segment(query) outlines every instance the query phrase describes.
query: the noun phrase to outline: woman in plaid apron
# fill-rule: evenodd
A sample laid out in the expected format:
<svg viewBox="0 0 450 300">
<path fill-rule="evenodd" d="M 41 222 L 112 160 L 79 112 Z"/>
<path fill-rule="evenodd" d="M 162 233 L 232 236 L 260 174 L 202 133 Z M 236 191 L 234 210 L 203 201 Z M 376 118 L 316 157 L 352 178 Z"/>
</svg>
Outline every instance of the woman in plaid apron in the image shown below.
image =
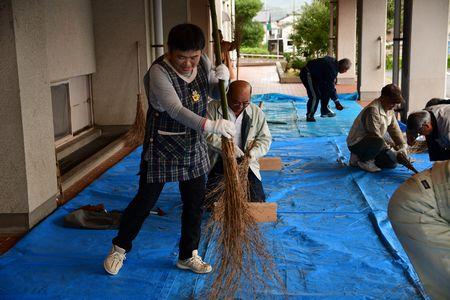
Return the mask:
<svg viewBox="0 0 450 300">
<path fill-rule="evenodd" d="M 202 210 L 205 194 L 205 176 L 209 170 L 207 147 L 203 132 L 220 134 L 229 138 L 235 134 L 234 124 L 226 120 L 211 121 L 205 118 L 208 97 L 217 85 L 219 79 L 228 81 L 229 73 L 226 65 L 220 65 L 213 71 L 207 57 L 201 54 L 205 44 L 204 34 L 200 28 L 192 24 L 181 24 L 172 28 L 169 34 L 168 41 L 169 52 L 156 60 L 152 65 L 144 78 L 149 104 L 147 115 L 146 132 L 141 159 L 139 189 L 135 197 L 125 210 L 121 222 L 118 234 L 113 240 L 113 247 L 104 262 L 105 271 L 112 275 L 116 275 L 122 266 L 125 255 L 132 247 L 132 242 L 139 232 L 142 225 L 157 200 L 166 182 L 178 181 L 183 207 L 181 219 L 181 237 L 179 245 L 179 257 L 177 267 L 199 273 L 209 273 L 213 268 L 202 260 L 197 251 L 200 238 Z"/>
</svg>

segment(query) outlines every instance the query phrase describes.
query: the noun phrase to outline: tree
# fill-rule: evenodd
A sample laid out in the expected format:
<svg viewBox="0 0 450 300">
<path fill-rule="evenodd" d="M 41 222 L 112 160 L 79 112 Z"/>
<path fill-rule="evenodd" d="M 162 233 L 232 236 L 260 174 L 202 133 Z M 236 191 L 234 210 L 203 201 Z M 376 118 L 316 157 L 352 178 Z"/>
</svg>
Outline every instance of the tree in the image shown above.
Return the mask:
<svg viewBox="0 0 450 300">
<path fill-rule="evenodd" d="M 308 59 L 311 58 L 315 58 L 327 54 L 329 27 L 329 8 L 325 1 L 315 0 L 310 4 L 303 4 L 302 11 L 298 19 L 294 25 L 294 32 L 292 36 L 295 45 L 300 53 Z"/>
<path fill-rule="evenodd" d="M 235 3 L 235 9 L 236 13 L 235 20 L 236 18 L 236 23 L 250 23 L 252 20 L 262 8 L 263 7 L 263 3 L 259 0 L 236 0 Z"/>
<path fill-rule="evenodd" d="M 264 36 L 264 28 L 262 24 L 258 22 L 253 22 L 245 24 L 243 27 L 242 38 L 243 36 L 242 44 L 243 46 L 248 47 L 259 47 Z"/>
<path fill-rule="evenodd" d="M 392 29 L 393 29 L 394 21 L 394 11 L 395 5 L 393 0 L 388 0 L 387 3 L 387 29 L 388 31 Z"/>
<path fill-rule="evenodd" d="M 235 38 L 239 45 L 241 40 L 245 46 L 255 47 L 259 45 L 263 38 L 264 34 L 264 30 L 262 24 L 257 23 L 252 21 L 252 20 L 262 8 L 264 6 L 260 0 L 236 0 L 235 5 L 236 14 L 235 19 L 236 24 L 235 29 Z"/>
</svg>

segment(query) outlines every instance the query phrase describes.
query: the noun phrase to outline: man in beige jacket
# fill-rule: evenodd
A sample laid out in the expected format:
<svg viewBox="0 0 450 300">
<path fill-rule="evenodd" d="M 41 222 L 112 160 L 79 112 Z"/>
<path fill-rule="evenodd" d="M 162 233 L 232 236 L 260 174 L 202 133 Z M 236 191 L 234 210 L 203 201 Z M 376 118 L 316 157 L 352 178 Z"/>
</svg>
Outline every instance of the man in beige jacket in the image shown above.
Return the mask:
<svg viewBox="0 0 450 300">
<path fill-rule="evenodd" d="M 427 293 L 434 299 L 450 299 L 450 160 L 436 162 L 431 168 L 413 176 L 403 183 L 392 196 L 389 205 L 388 212 L 390 221 L 396 234 L 421 280 Z"/>
<path fill-rule="evenodd" d="M 395 106 L 402 103 L 403 99 L 400 89 L 395 84 L 389 84 L 382 88 L 380 97 L 374 100 L 359 113 L 350 130 L 347 140 L 348 147 L 351 153 L 350 162 L 350 166 L 358 166 L 362 169 L 371 172 L 379 171 L 383 168 L 395 168 L 397 164 L 397 156 L 399 151 L 407 156 L 407 145 L 404 139 L 393 110 Z M 387 132 L 395 144 L 395 148 L 390 147 L 384 139 Z"/>
<path fill-rule="evenodd" d="M 251 157 L 248 178 L 250 186 L 250 197 L 253 202 L 265 202 L 265 195 L 261 180 L 260 168 L 258 159 L 267 153 L 271 145 L 272 139 L 264 114 L 258 106 L 250 102 L 252 86 L 246 81 L 238 80 L 231 83 L 227 94 L 228 104 L 228 112 L 229 120 L 235 124 L 236 130 L 236 134 L 234 137 L 235 151 L 238 159 L 244 156 L 244 152 L 249 151 Z M 223 162 L 221 156 L 221 136 L 216 134 L 206 134 L 206 138 L 208 145 L 208 149 L 211 167 L 208 177 L 207 192 L 213 189 L 221 179 L 223 175 Z M 223 119 L 223 115 L 220 101 L 212 101 L 208 104 L 207 113 L 207 117 L 213 120 Z"/>
</svg>

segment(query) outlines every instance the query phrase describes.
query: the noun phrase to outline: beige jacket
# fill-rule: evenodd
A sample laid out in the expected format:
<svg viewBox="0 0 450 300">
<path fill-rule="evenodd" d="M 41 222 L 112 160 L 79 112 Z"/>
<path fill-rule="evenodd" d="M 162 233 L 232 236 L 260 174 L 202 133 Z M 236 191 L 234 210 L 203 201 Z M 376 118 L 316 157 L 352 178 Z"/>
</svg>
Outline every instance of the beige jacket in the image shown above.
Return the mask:
<svg viewBox="0 0 450 300">
<path fill-rule="evenodd" d="M 400 186 L 391 198 L 388 211 L 390 220 L 397 236 L 411 261 L 423 284 L 427 293 L 434 299 L 447 299 L 450 294 L 450 160 L 436 162 L 433 167 L 411 177 Z"/>
<path fill-rule="evenodd" d="M 266 120 L 265 115 L 257 105 L 250 103 L 245 110 L 250 119 L 250 126 L 243 150 L 245 152 L 253 141 L 255 141 L 252 150 L 255 156 L 250 160 L 250 168 L 257 178 L 261 181 L 260 166 L 258 162 L 258 159 L 266 154 L 269 150 L 272 140 L 272 138 Z M 216 134 L 205 134 L 208 145 L 209 151 L 208 150 L 211 167 L 214 166 L 221 152 L 221 136 Z M 208 104 L 207 115 L 207 119 L 214 120 L 221 119 L 223 114 L 220 101 L 213 100 Z"/>
<path fill-rule="evenodd" d="M 406 144 L 394 114 L 394 111 L 390 110 L 386 112 L 383 108 L 379 99 L 375 99 L 361 111 L 355 120 L 351 128 L 347 138 L 347 145 L 352 146 L 356 144 L 364 138 L 368 133 L 375 134 L 383 139 L 387 131 L 396 145 L 399 146 Z"/>
</svg>

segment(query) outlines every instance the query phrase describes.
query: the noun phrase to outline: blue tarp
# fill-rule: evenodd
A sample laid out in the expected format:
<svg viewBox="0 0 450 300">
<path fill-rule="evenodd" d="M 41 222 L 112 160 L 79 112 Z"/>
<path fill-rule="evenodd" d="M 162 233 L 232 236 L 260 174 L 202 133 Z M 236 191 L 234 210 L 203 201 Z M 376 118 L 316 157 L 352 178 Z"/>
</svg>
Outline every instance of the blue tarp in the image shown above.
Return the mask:
<svg viewBox="0 0 450 300">
<path fill-rule="evenodd" d="M 318 123 L 304 123 L 305 99 L 283 95 L 265 96 L 256 95 L 255 99 L 264 98 L 268 119 L 277 118 L 271 111 L 295 104 L 298 117 L 295 129 L 283 128 L 286 124 L 270 125 L 275 137 L 269 156 L 280 156 L 283 162 L 283 169 L 278 172 L 263 172 L 263 180 L 268 202 L 278 202 L 278 222 L 261 225 L 269 251 L 273 254 L 278 271 L 287 288 L 288 299 L 340 299 L 344 298 L 365 299 L 421 299 L 422 288 L 386 218 L 387 203 L 391 194 L 411 173 L 403 167 L 372 174 L 345 165 L 349 155 L 345 142 L 345 136 L 360 107 L 352 100 L 341 100 L 346 109 L 334 118 L 318 118 Z M 169 214 L 163 217 L 151 216 L 145 222 L 119 275 L 111 276 L 105 274 L 102 264 L 116 232 L 112 230 L 81 230 L 62 227 L 62 217 L 80 205 L 104 203 L 109 210 L 125 208 L 137 189 L 137 173 L 141 149 L 139 148 L 103 175 L 74 199 L 56 211 L 33 229 L 12 249 L 0 258 L 0 299 L 44 298 L 49 299 L 125 299 L 174 299 L 203 298 L 211 275 L 198 275 L 177 269 L 174 265 L 177 259 L 181 206 L 177 184 L 171 183 L 166 185 L 157 205 Z M 281 289 L 275 288 L 258 290 L 256 296 L 246 290 L 240 291 L 238 297 L 244 299 L 283 299 Z M 214 240 L 203 241 L 199 252 L 208 261 L 215 261 Z M 416 166 L 420 171 L 430 166 L 426 155 L 415 155 Z"/>
<path fill-rule="evenodd" d="M 347 135 L 350 128 L 360 109 L 359 105 L 356 101 L 358 98 L 356 93 L 344 94 L 339 95 L 341 103 L 346 107 L 343 111 L 338 111 L 336 117 L 332 118 L 321 118 L 319 113 L 316 115 L 317 123 L 306 122 L 306 104 L 305 97 L 298 97 L 280 94 L 271 94 L 255 95 L 252 100 L 255 104 L 263 100 L 263 105 L 270 127 L 271 132 L 275 140 L 282 139 L 289 137 L 304 137 L 327 136 Z M 330 101 L 330 108 L 333 109 L 333 101 Z"/>
</svg>

